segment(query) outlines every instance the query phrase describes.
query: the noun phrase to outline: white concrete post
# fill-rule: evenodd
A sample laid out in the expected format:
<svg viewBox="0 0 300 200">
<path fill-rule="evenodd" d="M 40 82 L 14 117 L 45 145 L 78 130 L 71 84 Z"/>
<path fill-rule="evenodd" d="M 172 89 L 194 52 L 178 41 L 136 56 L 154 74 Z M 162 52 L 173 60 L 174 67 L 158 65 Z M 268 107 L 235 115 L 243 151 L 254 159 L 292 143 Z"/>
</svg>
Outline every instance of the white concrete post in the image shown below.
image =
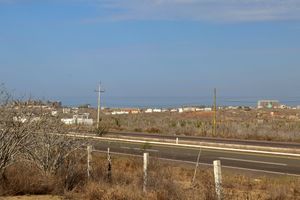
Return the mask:
<svg viewBox="0 0 300 200">
<path fill-rule="evenodd" d="M 179 138 L 177 136 L 176 140 L 176 144 L 179 144 Z"/>
<path fill-rule="evenodd" d="M 143 167 L 144 179 L 143 188 L 143 192 L 146 192 L 147 180 L 147 173 L 148 165 L 149 153 L 144 153 L 143 159 L 144 163 Z"/>
<path fill-rule="evenodd" d="M 92 168 L 91 167 L 92 153 L 91 155 L 92 151 L 92 146 L 90 145 L 88 146 L 87 147 L 87 175 L 89 179 L 90 177 Z"/>
<path fill-rule="evenodd" d="M 214 167 L 214 171 L 215 183 L 215 187 L 218 200 L 221 200 L 222 198 L 222 183 L 221 166 L 221 161 L 219 160 L 215 160 L 213 163 Z"/>
</svg>

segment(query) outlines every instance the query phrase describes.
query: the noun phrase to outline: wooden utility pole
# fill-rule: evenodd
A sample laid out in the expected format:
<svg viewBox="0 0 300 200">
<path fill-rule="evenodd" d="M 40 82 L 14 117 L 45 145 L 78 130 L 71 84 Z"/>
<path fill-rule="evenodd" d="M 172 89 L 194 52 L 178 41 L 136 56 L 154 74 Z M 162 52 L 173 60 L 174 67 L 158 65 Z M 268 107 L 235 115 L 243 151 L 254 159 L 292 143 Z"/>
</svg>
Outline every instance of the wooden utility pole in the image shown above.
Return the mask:
<svg viewBox="0 0 300 200">
<path fill-rule="evenodd" d="M 215 87 L 214 92 L 214 101 L 213 110 L 214 114 L 213 119 L 213 136 L 216 136 L 217 135 L 216 131 L 217 119 L 217 101 L 216 103 L 217 95 L 217 90 Z"/>
<path fill-rule="evenodd" d="M 97 129 L 99 129 L 100 118 L 101 106 L 101 93 L 105 92 L 103 91 L 105 90 L 102 90 L 101 86 L 101 82 L 99 82 L 98 88 L 99 89 L 94 92 L 98 92 L 98 102 L 97 117 Z"/>
</svg>

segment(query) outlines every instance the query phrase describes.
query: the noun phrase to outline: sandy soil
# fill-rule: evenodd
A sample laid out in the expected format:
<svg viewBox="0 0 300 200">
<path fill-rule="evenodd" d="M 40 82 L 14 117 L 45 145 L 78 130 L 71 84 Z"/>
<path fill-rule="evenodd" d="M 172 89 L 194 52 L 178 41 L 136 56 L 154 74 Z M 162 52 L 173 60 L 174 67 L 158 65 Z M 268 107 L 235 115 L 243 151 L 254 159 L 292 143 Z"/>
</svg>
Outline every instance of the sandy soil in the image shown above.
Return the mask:
<svg viewBox="0 0 300 200">
<path fill-rule="evenodd" d="M 0 200 L 62 200 L 63 198 L 58 196 L 44 195 L 36 195 L 32 196 L 28 195 L 30 196 L 21 196 L 5 197 L 0 197 Z"/>
</svg>

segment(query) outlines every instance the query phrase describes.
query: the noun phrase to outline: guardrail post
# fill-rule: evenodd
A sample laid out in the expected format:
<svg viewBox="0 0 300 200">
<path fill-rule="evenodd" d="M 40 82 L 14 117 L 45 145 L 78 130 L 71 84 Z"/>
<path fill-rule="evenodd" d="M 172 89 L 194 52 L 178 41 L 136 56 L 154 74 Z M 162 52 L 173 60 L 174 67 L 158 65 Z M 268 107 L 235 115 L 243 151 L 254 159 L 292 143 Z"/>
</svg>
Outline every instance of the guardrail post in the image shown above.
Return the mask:
<svg viewBox="0 0 300 200">
<path fill-rule="evenodd" d="M 213 160 L 214 170 L 215 184 L 215 188 L 217 196 L 217 199 L 220 200 L 222 199 L 222 184 L 221 167 L 221 161 L 219 160 L 215 160 L 214 162 Z"/>
<path fill-rule="evenodd" d="M 147 182 L 147 173 L 148 165 L 149 153 L 144 153 L 143 160 L 144 161 L 143 164 L 144 162 L 143 169 L 144 177 L 143 188 L 143 192 L 146 192 Z"/>
<path fill-rule="evenodd" d="M 179 138 L 177 136 L 176 140 L 176 144 L 179 144 Z"/>
<path fill-rule="evenodd" d="M 89 145 L 87 147 L 87 174 L 88 178 L 90 178 L 92 169 L 91 165 L 92 155 L 92 147 L 93 146 Z"/>
</svg>

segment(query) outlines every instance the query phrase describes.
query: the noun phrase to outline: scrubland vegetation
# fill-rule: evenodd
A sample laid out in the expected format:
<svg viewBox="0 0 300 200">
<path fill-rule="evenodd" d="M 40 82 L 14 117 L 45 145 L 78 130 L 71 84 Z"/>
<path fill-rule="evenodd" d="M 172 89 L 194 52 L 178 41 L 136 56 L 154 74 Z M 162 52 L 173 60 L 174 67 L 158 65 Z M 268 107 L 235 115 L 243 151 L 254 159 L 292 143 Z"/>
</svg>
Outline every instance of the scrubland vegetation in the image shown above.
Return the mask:
<svg viewBox="0 0 300 200">
<path fill-rule="evenodd" d="M 142 193 L 142 158 L 124 157 L 113 156 L 112 167 L 112 178 L 108 180 L 107 171 L 107 161 L 105 155 L 98 153 L 93 153 L 92 176 L 88 181 L 86 174 L 86 155 L 82 152 L 78 151 L 73 153 L 69 158 L 65 160 L 64 164 L 55 174 L 47 174 L 38 168 L 33 164 L 21 161 L 14 164 L 7 168 L 1 181 L 0 190 L 0 195 L 23 195 L 28 194 L 35 195 L 48 194 L 60 196 L 63 199 L 88 199 L 92 200 L 103 199 L 127 200 L 144 199 L 155 199 L 159 200 L 170 199 L 196 199 L 211 200 L 216 199 L 215 193 L 214 180 L 211 167 L 200 167 L 198 171 L 195 183 L 191 184 L 194 171 L 194 166 L 190 165 L 182 165 L 178 163 L 171 163 L 159 160 L 155 158 L 150 158 L 148 186 L 147 187 L 147 193 Z M 251 175 L 240 175 L 236 172 L 223 170 L 223 195 L 224 199 L 263 199 L 267 200 L 300 199 L 300 179 L 292 177 L 260 177 L 256 176 L 252 178 Z"/>
<path fill-rule="evenodd" d="M 198 136 L 217 137 L 228 138 L 245 139 L 264 140 L 285 141 L 300 142 L 300 110 L 252 110 L 248 111 L 240 109 L 238 110 L 219 110 L 217 114 L 217 136 L 212 135 L 213 125 L 212 123 L 213 113 L 209 112 L 174 113 L 146 113 L 126 115 L 118 115 L 110 116 L 102 115 L 102 122 L 109 130 L 122 131 L 145 132 L 159 134 L 186 135 L 191 136 Z"/>
<path fill-rule="evenodd" d="M 93 152 L 91 179 L 87 179 L 87 154 L 81 147 L 86 147 L 87 141 L 77 140 L 64 136 L 64 133 L 80 128 L 84 132 L 88 127 L 71 127 L 62 124 L 58 117 L 51 116 L 48 112 L 41 110 L 30 110 L 22 105 L 11 107 L 9 94 L 1 92 L 0 97 L 0 194 L 1 198 L 18 195 L 55 195 L 62 199 L 119 200 L 152 199 L 162 200 L 167 199 L 204 199 L 211 200 L 216 199 L 213 174 L 211 168 L 201 166 L 197 173 L 196 180 L 192 185 L 191 181 L 194 173 L 194 166 L 166 162 L 150 156 L 147 192 L 142 191 L 143 176 L 142 171 L 142 158 L 112 156 L 112 175 L 109 179 L 107 172 L 107 160 L 105 154 Z M 101 126 L 115 130 L 122 130 L 145 131 L 155 133 L 170 133 L 192 135 L 203 135 L 210 136 L 211 125 L 210 121 L 211 117 L 209 113 L 200 114 L 174 114 L 113 116 L 101 116 Z M 295 199 L 300 199 L 300 178 L 287 176 L 275 177 L 257 177 L 253 178 L 249 175 L 240 175 L 233 171 L 223 170 L 223 199 L 264 199 L 268 200 Z M 244 125 L 251 122 L 241 116 L 237 117 L 224 115 L 221 112 L 219 116 L 224 116 L 224 122 L 220 120 L 218 131 L 224 130 L 224 137 L 234 137 L 234 133 L 242 138 L 250 137 L 254 126 L 261 127 L 256 118 L 252 120 L 253 124 Z M 280 127 L 280 118 L 278 122 L 271 122 L 274 126 L 267 126 L 270 130 L 277 129 L 278 137 L 296 141 L 297 135 L 290 135 L 293 131 L 298 130 L 298 122 L 292 120 L 291 125 L 284 124 Z M 265 128 L 263 132 L 259 127 L 256 133 L 266 136 L 268 132 Z M 236 130 L 230 136 L 231 130 Z M 241 131 L 239 126 L 244 127 Z"/>
</svg>

